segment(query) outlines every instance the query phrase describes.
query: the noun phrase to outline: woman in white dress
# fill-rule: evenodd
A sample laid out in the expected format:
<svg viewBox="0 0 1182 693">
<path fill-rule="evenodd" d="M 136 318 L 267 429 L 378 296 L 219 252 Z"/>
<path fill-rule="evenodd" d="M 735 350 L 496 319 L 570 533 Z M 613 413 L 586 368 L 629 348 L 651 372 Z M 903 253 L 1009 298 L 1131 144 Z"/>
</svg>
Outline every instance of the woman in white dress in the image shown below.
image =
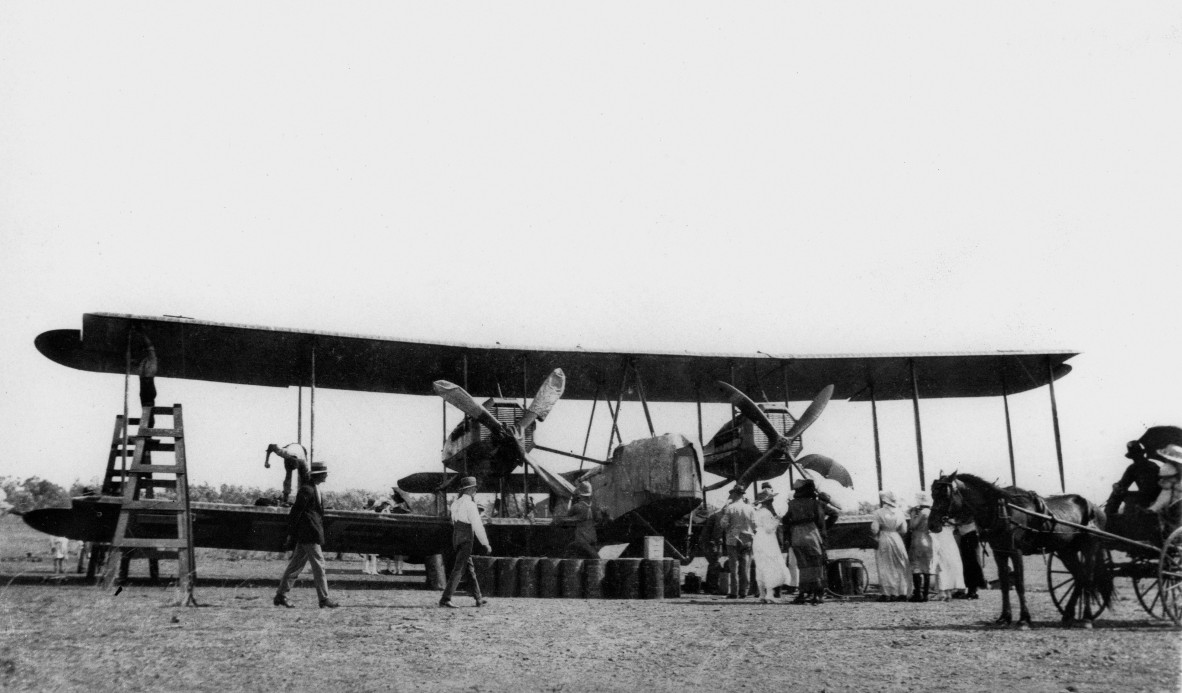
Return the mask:
<svg viewBox="0 0 1182 693">
<path fill-rule="evenodd" d="M 753 543 L 753 554 L 757 584 L 761 603 L 771 603 L 775 601 L 773 590 L 789 583 L 791 578 L 781 550 L 780 529 L 780 519 L 774 510 L 773 503 L 776 493 L 769 489 L 760 493 L 756 500 L 755 520 L 756 530 Z"/>
<path fill-rule="evenodd" d="M 876 562 L 882 594 L 879 601 L 900 601 L 906 599 L 910 592 L 910 573 L 907 552 L 902 538 L 907 530 L 907 516 L 898 508 L 895 494 L 889 491 L 883 491 L 879 494 L 882 507 L 872 513 L 871 532 L 877 539 Z"/>
<path fill-rule="evenodd" d="M 964 567 L 952 525 L 947 525 L 939 531 L 931 534 L 935 557 L 935 588 L 938 601 L 949 601 L 954 590 L 966 590 L 966 584 L 964 578 Z"/>
</svg>

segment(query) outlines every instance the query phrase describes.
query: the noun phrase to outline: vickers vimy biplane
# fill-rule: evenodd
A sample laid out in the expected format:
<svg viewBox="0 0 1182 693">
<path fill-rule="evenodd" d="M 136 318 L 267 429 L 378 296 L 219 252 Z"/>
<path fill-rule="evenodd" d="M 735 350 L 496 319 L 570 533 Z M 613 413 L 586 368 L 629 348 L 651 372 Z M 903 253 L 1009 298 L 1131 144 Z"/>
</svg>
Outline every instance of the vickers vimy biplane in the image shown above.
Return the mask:
<svg viewBox="0 0 1182 693">
<path fill-rule="evenodd" d="M 36 347 L 49 359 L 75 369 L 129 375 L 129 338 L 133 325 L 150 337 L 158 357 L 156 377 L 288 388 L 315 388 L 441 397 L 466 415 L 443 442 L 443 471 L 410 475 L 399 482 L 405 492 L 439 494 L 438 515 L 382 515 L 361 511 L 328 511 L 325 550 L 422 556 L 448 551 L 451 527 L 442 509 L 459 476 L 479 476 L 481 491 L 497 494 L 502 503 L 487 524 L 495 552 L 502 555 L 558 555 L 573 535 L 573 528 L 533 510 L 527 501 L 510 510 L 505 493 L 548 494 L 559 501 L 570 496 L 578 480 L 589 481 L 605 518 L 599 533 L 600 542 L 636 544 L 646 536 L 663 535 L 678 556 L 692 545 L 692 511 L 704 503 L 706 491 L 736 481 L 745 485 L 795 469 L 850 482 L 839 465 L 817 454 L 800 457 L 800 435 L 831 398 L 872 403 L 911 398 L 916 404 L 916 443 L 920 443 L 918 404 L 921 389 L 925 398 L 1003 396 L 1051 383 L 1070 370 L 1070 352 L 841 356 L 796 356 L 628 353 L 473 346 L 207 322 L 184 318 L 85 313 L 81 330 L 53 330 L 37 336 Z M 283 541 L 287 512 L 281 508 L 191 503 L 193 541 L 197 546 L 274 551 Z M 121 482 L 133 477 L 112 475 L 112 483 L 96 496 L 74 499 L 72 507 L 27 513 L 26 522 L 43 531 L 86 541 L 110 542 L 131 493 Z M 608 455 L 600 460 L 570 451 L 542 446 L 534 440 L 535 424 L 546 418 L 557 399 L 592 401 L 591 420 L 602 398 L 612 420 Z M 656 432 L 649 403 L 697 402 L 698 436 Z M 642 406 L 649 434 L 626 444 L 618 427 L 626 392 Z M 708 443 L 703 440 L 703 404 L 731 405 L 732 419 Z M 731 383 L 757 393 L 775 381 L 783 382 L 782 404 L 756 404 Z M 580 459 L 581 469 L 557 472 L 535 458 L 537 451 Z M 819 393 L 798 420 L 788 413 L 788 389 Z M 536 393 L 526 392 L 530 372 L 550 374 Z M 151 510 L 143 510 L 145 536 L 152 536 Z M 491 397 L 483 405 L 469 391 Z M 706 473 L 723 478 L 707 485 Z"/>
</svg>

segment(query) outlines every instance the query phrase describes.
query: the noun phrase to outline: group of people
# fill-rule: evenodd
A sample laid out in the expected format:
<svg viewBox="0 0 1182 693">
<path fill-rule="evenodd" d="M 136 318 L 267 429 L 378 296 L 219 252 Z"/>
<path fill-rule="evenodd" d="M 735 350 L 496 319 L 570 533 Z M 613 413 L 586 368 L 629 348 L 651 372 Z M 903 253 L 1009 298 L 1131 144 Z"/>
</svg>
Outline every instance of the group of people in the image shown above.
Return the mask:
<svg viewBox="0 0 1182 693">
<path fill-rule="evenodd" d="M 908 511 L 901 509 L 894 492 L 883 491 L 879 493 L 881 506 L 872 514 L 871 531 L 877 539 L 876 560 L 882 594 L 880 601 L 901 601 L 926 602 L 933 598 L 943 601 L 953 598 L 978 599 L 978 590 L 986 586 L 979 555 L 980 540 L 976 526 L 972 522 L 944 527 L 933 533 L 928 526 L 932 499 L 925 491 L 918 494 L 915 505 Z"/>
<path fill-rule="evenodd" d="M 366 500 L 365 510 L 373 511 L 377 513 L 406 514 L 411 512 L 410 504 L 395 485 L 391 490 L 390 496 L 379 501 L 372 498 Z M 387 556 L 387 568 L 381 573 L 387 575 L 401 575 L 403 568 L 403 557 L 399 555 Z M 363 561 L 362 574 L 378 575 L 378 554 L 362 554 Z"/>
<path fill-rule="evenodd" d="M 823 603 L 826 586 L 826 532 L 838 517 L 839 509 L 825 494 L 819 493 L 812 479 L 802 478 L 793 482 L 793 496 L 782 518 L 775 512 L 774 503 L 777 494 L 767 482 L 763 484 L 753 504 L 745 497 L 746 489 L 738 484 L 730 491 L 728 503 L 707 521 L 708 559 L 720 557 L 719 548 L 724 548 L 727 561 L 728 581 L 727 599 L 739 599 L 749 594 L 753 562 L 757 594 L 762 603 L 773 603 L 784 587 L 795 587 L 797 594 L 793 604 Z M 781 549 L 786 546 L 791 549 L 791 562 L 785 562 Z"/>
</svg>

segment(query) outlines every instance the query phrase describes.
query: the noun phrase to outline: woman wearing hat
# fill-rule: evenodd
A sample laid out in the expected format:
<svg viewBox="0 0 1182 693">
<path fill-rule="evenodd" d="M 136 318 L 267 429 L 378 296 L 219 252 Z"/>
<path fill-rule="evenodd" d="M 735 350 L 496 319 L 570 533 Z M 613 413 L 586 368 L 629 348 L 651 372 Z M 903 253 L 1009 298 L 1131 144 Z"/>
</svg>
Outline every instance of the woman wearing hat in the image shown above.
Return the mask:
<svg viewBox="0 0 1182 693">
<path fill-rule="evenodd" d="M 882 594 L 880 601 L 904 601 L 911 592 L 909 561 L 903 538 L 908 526 L 907 517 L 899 507 L 894 493 L 889 491 L 879 491 L 881 507 L 872 514 L 871 531 L 877 539 L 876 562 Z"/>
<path fill-rule="evenodd" d="M 932 500 L 926 492 L 921 491 L 916 497 L 916 505 L 911 511 L 908 527 L 911 534 L 910 550 L 909 554 L 913 585 L 913 590 L 910 602 L 928 602 L 932 576 L 936 569 L 933 541 L 928 525 Z"/>
<path fill-rule="evenodd" d="M 761 603 L 770 603 L 774 601 L 773 593 L 777 588 L 790 582 L 790 575 L 781 550 L 781 534 L 780 517 L 774 512 L 773 502 L 777 494 L 768 487 L 757 496 L 755 514 L 755 534 L 753 544 L 753 556 L 755 564 L 755 575 Z"/>
<path fill-rule="evenodd" d="M 831 505 L 818 498 L 815 483 L 810 479 L 801 478 L 793 483 L 794 497 L 789 503 L 783 522 L 788 528 L 790 544 L 795 555 L 799 571 L 799 589 L 797 597 L 792 603 L 803 604 L 811 597 L 811 604 L 821 604 L 826 586 L 825 569 L 825 530 L 827 517 L 837 518 L 838 511 Z"/>
<path fill-rule="evenodd" d="M 1170 444 L 1157 451 L 1154 457 L 1162 464 L 1159 473 L 1159 494 L 1148 510 L 1161 514 L 1163 525 L 1168 533 L 1182 523 L 1182 445 Z"/>
</svg>

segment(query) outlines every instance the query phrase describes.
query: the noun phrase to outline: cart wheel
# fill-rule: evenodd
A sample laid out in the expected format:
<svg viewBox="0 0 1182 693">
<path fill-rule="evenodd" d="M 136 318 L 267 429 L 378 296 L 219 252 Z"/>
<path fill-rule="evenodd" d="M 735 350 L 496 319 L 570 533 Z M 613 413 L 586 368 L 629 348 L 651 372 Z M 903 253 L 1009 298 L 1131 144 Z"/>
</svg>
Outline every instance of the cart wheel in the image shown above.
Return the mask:
<svg viewBox="0 0 1182 693">
<path fill-rule="evenodd" d="M 1172 620 L 1176 625 L 1182 624 L 1182 527 L 1172 532 L 1163 545 L 1159 566 L 1158 581 L 1160 596 L 1160 600 L 1165 618 Z"/>
<path fill-rule="evenodd" d="M 1151 561 L 1138 558 L 1131 565 L 1130 570 L 1134 591 L 1139 602 L 1145 611 L 1153 617 L 1159 619 L 1169 618 L 1165 611 L 1161 596 L 1157 566 Z"/>
<path fill-rule="evenodd" d="M 1058 556 L 1052 553 L 1047 555 L 1047 578 L 1048 588 L 1055 606 L 1063 617 L 1069 616 L 1075 620 L 1083 620 L 1087 605 L 1090 605 L 1093 620 L 1106 610 L 1107 605 L 1099 592 L 1094 589 L 1079 596 L 1070 615 L 1066 611 L 1071 594 L 1080 589 L 1075 578 Z"/>
</svg>

